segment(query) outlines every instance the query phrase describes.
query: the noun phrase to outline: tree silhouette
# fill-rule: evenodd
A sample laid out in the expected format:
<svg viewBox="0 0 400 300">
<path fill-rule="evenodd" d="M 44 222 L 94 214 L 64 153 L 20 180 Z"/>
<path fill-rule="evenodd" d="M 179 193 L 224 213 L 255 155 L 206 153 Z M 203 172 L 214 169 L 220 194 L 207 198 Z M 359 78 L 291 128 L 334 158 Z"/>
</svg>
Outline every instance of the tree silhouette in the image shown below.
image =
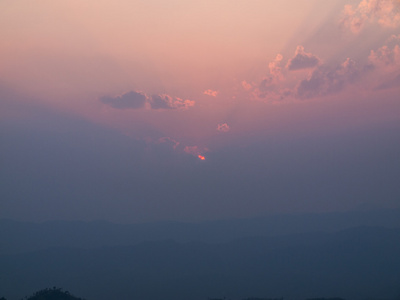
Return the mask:
<svg viewBox="0 0 400 300">
<path fill-rule="evenodd" d="M 310 298 L 305 300 L 344 300 L 343 298 L 335 297 L 333 298 Z"/>
<path fill-rule="evenodd" d="M 254 297 L 250 297 L 242 300 L 283 300 L 283 297 L 279 298 L 266 298 Z"/>
<path fill-rule="evenodd" d="M 64 291 L 60 288 L 52 287 L 54 288 L 49 289 L 47 288 L 39 291 L 35 293 L 31 296 L 25 299 L 30 300 L 84 300 L 84 299 L 76 297 L 72 295 L 67 291 Z"/>
</svg>

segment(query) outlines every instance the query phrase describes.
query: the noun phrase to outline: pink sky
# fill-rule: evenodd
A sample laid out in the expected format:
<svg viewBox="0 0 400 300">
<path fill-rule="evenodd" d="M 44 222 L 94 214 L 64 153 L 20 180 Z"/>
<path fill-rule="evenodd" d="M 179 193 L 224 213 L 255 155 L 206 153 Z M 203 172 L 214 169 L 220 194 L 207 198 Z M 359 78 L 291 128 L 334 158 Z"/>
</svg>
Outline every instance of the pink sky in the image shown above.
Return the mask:
<svg viewBox="0 0 400 300">
<path fill-rule="evenodd" d="M 26 257 L 39 259 L 32 265 L 18 254 L 5 256 L 1 262 L 13 257 L 19 260 L 15 266 L 9 261 L 0 277 L 27 287 L 43 281 L 24 278 L 22 265 L 45 266 L 42 273 L 56 274 L 51 282 L 60 282 L 57 265 L 40 264 L 45 253 L 49 253 L 49 262 L 57 264 L 56 243 L 71 234 L 71 250 L 79 257 L 90 255 L 88 270 L 83 266 L 66 283 L 79 279 L 77 287 L 83 287 L 89 270 L 98 270 L 107 277 L 91 280 L 99 294 L 98 284 L 104 282 L 110 293 L 118 279 L 104 267 L 126 277 L 121 282 L 137 297 L 154 299 L 164 291 L 175 293 L 169 282 L 176 281 L 182 291 L 173 295 L 192 295 L 191 290 L 205 298 L 242 299 L 249 296 L 272 296 L 260 282 L 275 278 L 294 295 L 296 291 L 290 283 L 303 268 L 310 271 L 298 282 L 309 298 L 322 296 L 318 292 L 327 290 L 329 294 L 350 290 L 354 282 L 363 287 L 375 279 L 380 299 L 390 299 L 391 291 L 399 298 L 399 273 L 387 258 L 374 255 L 396 253 L 371 243 L 380 240 L 381 228 L 370 227 L 379 239 L 367 240 L 371 247 L 358 256 L 364 258 L 376 256 L 369 265 L 356 257 L 356 249 L 348 242 L 351 231 L 333 232 L 336 217 L 341 229 L 376 216 L 395 216 L 400 210 L 400 0 L 0 0 L 0 222 L 6 226 L 13 220 L 39 222 L 49 220 L 101 220 L 123 223 L 174 221 L 192 223 L 217 219 L 208 225 L 210 242 L 227 230 L 236 236 L 254 228 L 250 239 L 244 239 L 245 248 L 235 242 L 215 247 L 229 253 L 225 257 L 190 238 L 181 251 L 168 240 L 163 241 L 166 256 L 149 250 L 149 264 L 132 255 L 132 266 L 139 272 L 131 273 L 127 246 L 121 251 L 101 243 L 101 253 L 121 253 L 120 257 L 108 261 L 97 269 L 92 260 L 94 249 L 79 250 L 75 247 L 84 238 L 66 230 L 52 242 L 50 252 L 36 252 L 43 239 L 28 238 L 36 250 Z M 246 246 L 252 254 L 263 253 L 254 242 L 261 232 L 287 232 L 292 227 L 301 231 L 309 227 L 311 244 L 301 242 L 299 249 L 274 236 L 271 246 L 278 255 L 262 262 L 250 258 L 250 268 L 239 269 L 246 264 Z M 137 237 L 149 241 L 176 229 L 178 240 L 194 232 L 198 237 L 207 238 L 200 227 L 176 223 L 138 227 Z M 309 250 L 321 230 L 341 239 L 339 245 L 326 240 L 316 248 L 328 256 L 317 255 L 314 268 Z M 185 257 L 215 264 L 217 268 L 200 265 L 200 273 L 191 273 L 182 268 Z M 378 272 L 369 272 L 363 277 L 356 277 L 355 268 L 365 271 L 379 265 L 388 271 L 389 281 Z M 125 235 L 132 244 L 139 240 L 125 230 L 111 239 L 119 244 Z M 281 253 L 292 253 L 303 261 L 290 258 L 284 268 L 274 268 L 284 257 Z M 342 290 L 333 280 L 318 286 L 318 278 L 338 279 L 344 273 Z M 239 265 L 231 264 L 230 247 L 239 252 Z M 72 257 L 62 260 L 69 271 L 79 261 Z M 366 237 L 362 228 L 355 228 L 356 243 Z M 11 238 L 19 245 L 24 245 L 19 236 L 11 236 L 6 229 L 3 236 Z M 86 228 L 105 228 L 106 223 L 96 222 Z M 247 218 L 252 221 L 228 223 L 223 220 Z M 132 277 L 144 290 L 127 284 Z M 55 226 L 44 237 L 60 228 L 60 223 L 48 223 Z M 336 273 L 324 272 L 324 268 L 331 265 Z M 169 268 L 183 271 L 168 276 Z M 100 245 L 101 240 L 95 233 L 93 243 Z M 266 216 L 276 216 L 266 223 L 261 220 Z M 250 277 L 261 277 L 259 286 Z M 113 295 L 123 295 L 122 291 L 114 288 Z M 393 230 L 383 236 L 395 237 Z M 307 289 L 307 281 L 317 289 Z M 337 253 L 335 246 L 348 252 Z M 352 299 L 369 294 L 367 290 Z M 285 295 L 271 291 L 276 298 Z M 395 209 L 395 214 L 382 213 Z M 158 244 L 143 243 L 154 248 Z M 269 245 L 265 238 L 260 245 Z M 20 223 L 18 233 L 24 234 Z"/>
<path fill-rule="evenodd" d="M 335 119 L 344 112 L 343 120 L 331 121 L 330 127 L 359 122 L 354 120 L 362 109 L 366 118 L 397 118 L 400 105 L 394 99 L 399 92 L 400 57 L 399 2 L 374 0 L 362 1 L 238 1 L 234 3 L 230 1 L 155 1 L 42 1 L 33 5 L 22 1 L 2 1 L 0 8 L 1 21 L 0 83 L 30 99 L 120 130 L 135 137 L 146 138 L 138 129 L 138 123 L 155 128 L 164 135 L 187 144 L 198 143 L 206 144 L 208 139 L 222 135 L 217 124 L 227 124 L 231 130 L 224 132 L 232 137 L 250 132 L 284 128 L 307 117 L 309 123 L 318 122 L 323 114 L 323 119 Z M 105 97 L 117 97 L 133 91 L 146 96 L 145 104 L 137 108 L 120 108 L 98 101 Z M 167 106 L 152 108 L 152 95 L 166 95 Z M 388 110 L 376 112 L 376 104 L 369 98 L 382 98 Z"/>
<path fill-rule="evenodd" d="M 188 1 L 184 0 L 108 1 L 5 1 L 0 1 L 0 97 L 4 161 L 1 216 L 31 219 L 66 218 L 127 220 L 194 219 L 247 216 L 260 213 L 345 210 L 367 205 L 398 207 L 398 165 L 400 113 L 400 2 L 389 0 Z"/>
</svg>

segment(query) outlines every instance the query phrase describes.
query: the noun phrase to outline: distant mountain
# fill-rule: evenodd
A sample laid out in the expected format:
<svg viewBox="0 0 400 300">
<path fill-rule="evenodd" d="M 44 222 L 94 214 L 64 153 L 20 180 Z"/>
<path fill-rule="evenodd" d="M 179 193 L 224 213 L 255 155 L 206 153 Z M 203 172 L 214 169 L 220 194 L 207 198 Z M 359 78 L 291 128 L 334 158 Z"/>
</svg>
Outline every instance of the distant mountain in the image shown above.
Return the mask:
<svg viewBox="0 0 400 300">
<path fill-rule="evenodd" d="M 44 286 L 67 286 L 86 298 L 96 300 L 123 299 L 172 300 L 222 298 L 233 300 L 248 298 L 283 298 L 287 300 L 308 299 L 322 297 L 341 297 L 352 300 L 371 299 L 393 299 L 400 294 L 400 228 L 357 227 L 336 232 L 326 233 L 320 232 L 264 237 L 246 237 L 222 243 L 207 243 L 199 241 L 182 243 L 171 240 L 144 242 L 128 246 L 110 246 L 87 249 L 69 247 L 57 247 L 27 253 L 7 254 L 0 255 L 0 290 L 7 299 L 15 299 Z"/>
<path fill-rule="evenodd" d="M 20 222 L 9 220 L 0 220 L 0 254 L 26 252 L 54 247 L 74 247 L 87 249 L 106 246 L 113 246 L 132 245 L 147 241 L 158 241 L 169 239 L 181 242 L 199 241 L 211 243 L 227 242 L 240 238 L 254 236 L 274 236 L 312 232 L 332 232 L 358 226 L 378 226 L 390 228 L 400 228 L 400 210 L 383 210 L 383 211 L 290 215 L 282 215 L 259 218 L 215 221 L 196 223 L 162 222 L 158 223 L 130 224 L 117 224 L 101 221 L 90 222 L 70 221 L 54 221 L 39 223 Z"/>
</svg>

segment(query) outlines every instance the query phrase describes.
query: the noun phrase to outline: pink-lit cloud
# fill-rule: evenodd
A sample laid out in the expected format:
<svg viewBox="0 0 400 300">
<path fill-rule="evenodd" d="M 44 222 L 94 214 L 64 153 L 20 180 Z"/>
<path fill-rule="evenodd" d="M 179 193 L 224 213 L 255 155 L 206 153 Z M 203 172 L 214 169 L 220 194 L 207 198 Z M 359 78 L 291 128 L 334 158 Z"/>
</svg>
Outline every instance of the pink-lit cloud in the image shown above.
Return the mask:
<svg viewBox="0 0 400 300">
<path fill-rule="evenodd" d="M 368 58 L 371 63 L 375 66 L 389 68 L 396 68 L 400 66 L 400 46 L 397 44 L 392 47 L 385 45 L 381 47 L 377 50 L 375 51 L 373 50 L 372 49 Z"/>
<path fill-rule="evenodd" d="M 171 96 L 164 94 L 160 94 L 162 95 L 152 95 L 149 101 L 151 109 L 186 109 L 192 106 L 194 106 L 195 102 L 196 101 L 190 100 L 184 100 L 180 98 Z"/>
<path fill-rule="evenodd" d="M 392 35 L 387 41 L 385 45 L 375 50 L 371 51 L 369 57 L 364 57 L 369 62 L 366 64 L 361 64 L 350 58 L 348 58 L 341 63 L 322 63 L 322 60 L 317 55 L 305 52 L 303 46 L 298 46 L 295 52 L 295 56 L 286 62 L 286 68 L 280 68 L 283 61 L 282 55 L 278 54 L 274 60 L 269 65 L 269 74 L 261 80 L 259 84 L 250 84 L 245 81 L 241 81 L 242 89 L 249 93 L 250 97 L 254 99 L 271 102 L 285 100 L 306 99 L 334 94 L 344 91 L 348 87 L 353 86 L 357 84 L 359 89 L 368 90 L 393 88 L 400 83 L 400 35 Z M 307 73 L 293 74 L 290 70 L 312 69 Z"/>
<path fill-rule="evenodd" d="M 351 5 L 345 5 L 344 9 L 342 13 L 341 23 L 346 27 L 350 29 L 353 33 L 357 34 L 364 28 L 367 23 L 371 23 L 376 22 L 382 26 L 387 27 L 395 28 L 400 26 L 400 2 L 397 0 L 363 0 L 357 5 L 359 6 L 354 7 Z"/>
<path fill-rule="evenodd" d="M 203 94 L 210 96 L 215 97 L 217 96 L 219 92 L 214 90 L 208 89 L 204 91 Z"/>
<path fill-rule="evenodd" d="M 323 96 L 340 92 L 348 86 L 357 82 L 361 83 L 360 88 L 365 90 L 384 89 L 393 88 L 400 85 L 400 35 L 392 35 L 384 45 L 375 50 L 371 50 L 368 59 L 368 64 L 361 65 L 349 58 L 339 65 L 320 65 L 305 79 L 299 82 L 296 89 L 296 97 L 300 99 L 310 98 L 318 96 Z"/>
<path fill-rule="evenodd" d="M 292 71 L 296 70 L 307 69 L 315 67 L 320 63 L 320 59 L 316 56 L 311 53 L 308 53 L 304 51 L 304 47 L 300 45 L 297 48 L 295 52 L 295 56 L 289 60 L 287 64 L 287 68 Z"/>
<path fill-rule="evenodd" d="M 247 91 L 251 90 L 253 86 L 249 83 L 247 81 L 243 80 L 241 83 L 242 88 Z"/>
<path fill-rule="evenodd" d="M 374 73 L 378 78 L 377 82 L 379 83 L 376 89 L 386 89 L 400 86 L 400 36 L 392 36 L 385 45 L 381 47 L 376 50 L 371 50 L 370 54 L 368 59 L 371 65 L 374 70 Z"/>
<path fill-rule="evenodd" d="M 282 68 L 281 65 L 283 58 L 282 54 L 277 54 L 274 60 L 268 64 L 269 70 L 269 75 L 263 78 L 259 85 L 254 89 L 253 94 L 256 98 L 265 98 L 267 97 L 275 99 L 277 98 L 281 98 L 282 93 L 282 89 L 280 85 L 285 79 L 285 77 L 282 72 Z"/>
<path fill-rule="evenodd" d="M 277 54 L 275 58 L 272 62 L 269 63 L 269 69 L 271 77 L 272 82 L 276 83 L 284 79 L 284 77 L 282 73 L 282 69 L 280 65 L 283 59 L 283 57 L 281 54 Z"/>
<path fill-rule="evenodd" d="M 195 145 L 193 146 L 185 146 L 184 148 L 184 152 L 185 152 L 192 155 L 198 157 L 196 156 L 202 155 L 207 152 L 209 151 L 209 149 L 205 147 L 200 147 Z"/>
<path fill-rule="evenodd" d="M 230 130 L 230 126 L 226 123 L 220 123 L 222 124 L 218 124 L 217 127 L 217 131 L 222 132 L 229 132 Z"/>
</svg>

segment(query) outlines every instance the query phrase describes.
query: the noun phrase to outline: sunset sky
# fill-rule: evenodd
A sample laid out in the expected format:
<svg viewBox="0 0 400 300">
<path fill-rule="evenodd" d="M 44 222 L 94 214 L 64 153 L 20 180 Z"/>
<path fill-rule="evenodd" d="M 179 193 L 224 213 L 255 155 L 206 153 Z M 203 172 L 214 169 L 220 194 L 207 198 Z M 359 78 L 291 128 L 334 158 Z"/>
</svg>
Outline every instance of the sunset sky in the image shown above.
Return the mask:
<svg viewBox="0 0 400 300">
<path fill-rule="evenodd" d="M 4 0 L 0 2 L 0 153 L 1 165 L 0 218 L 39 221 L 53 219 L 103 219 L 121 222 L 172 220 L 186 221 L 257 216 L 280 213 L 341 211 L 400 207 L 400 0 L 350 0 L 216 1 L 156 0 L 136 1 L 82 0 L 40 1 Z"/>
</svg>

